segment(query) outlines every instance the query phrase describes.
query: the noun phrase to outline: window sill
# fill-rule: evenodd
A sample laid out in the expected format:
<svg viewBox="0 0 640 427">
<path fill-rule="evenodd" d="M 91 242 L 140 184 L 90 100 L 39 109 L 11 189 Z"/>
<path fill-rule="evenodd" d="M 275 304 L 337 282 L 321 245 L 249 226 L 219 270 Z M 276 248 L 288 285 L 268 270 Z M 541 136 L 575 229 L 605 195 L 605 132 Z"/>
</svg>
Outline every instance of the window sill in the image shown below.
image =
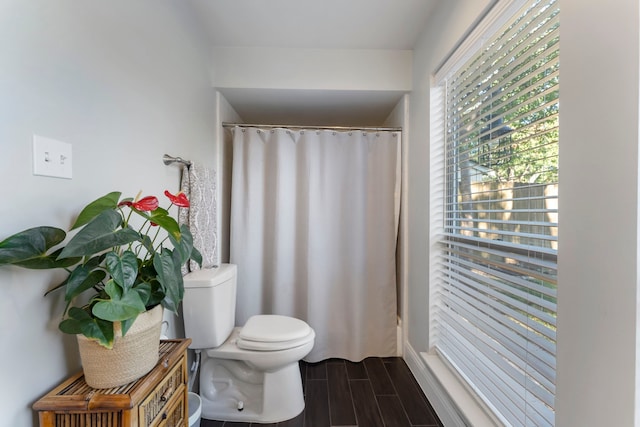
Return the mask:
<svg viewBox="0 0 640 427">
<path fill-rule="evenodd" d="M 417 354 L 409 344 L 405 342 L 405 360 L 413 373 L 415 377 L 443 424 L 448 427 L 453 426 L 494 427 L 503 425 L 483 407 L 467 388 L 463 385 L 455 374 L 443 360 L 436 354 L 423 353 Z"/>
</svg>

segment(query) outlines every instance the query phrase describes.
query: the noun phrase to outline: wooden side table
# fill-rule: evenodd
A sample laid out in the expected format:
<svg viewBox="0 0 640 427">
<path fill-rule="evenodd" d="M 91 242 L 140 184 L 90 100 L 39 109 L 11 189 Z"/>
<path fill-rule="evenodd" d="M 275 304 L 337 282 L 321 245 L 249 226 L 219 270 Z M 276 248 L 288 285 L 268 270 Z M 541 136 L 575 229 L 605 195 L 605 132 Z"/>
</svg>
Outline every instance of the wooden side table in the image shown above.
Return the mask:
<svg viewBox="0 0 640 427">
<path fill-rule="evenodd" d="M 70 377 L 34 404 L 33 409 L 39 412 L 40 427 L 188 427 L 187 349 L 191 339 L 163 340 L 160 344 L 158 364 L 145 376 L 131 383 L 118 387 L 106 389 L 94 389 L 86 385 L 82 372 Z"/>
</svg>

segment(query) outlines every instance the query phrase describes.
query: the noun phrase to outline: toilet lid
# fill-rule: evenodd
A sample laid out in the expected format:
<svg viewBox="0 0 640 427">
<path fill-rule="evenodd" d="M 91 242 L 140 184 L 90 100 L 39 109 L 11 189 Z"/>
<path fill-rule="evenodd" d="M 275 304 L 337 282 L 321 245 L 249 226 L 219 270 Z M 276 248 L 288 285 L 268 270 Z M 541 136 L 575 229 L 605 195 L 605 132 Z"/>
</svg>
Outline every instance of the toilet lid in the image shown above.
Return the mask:
<svg viewBox="0 0 640 427">
<path fill-rule="evenodd" d="M 291 348 L 300 342 L 304 342 L 312 331 L 308 324 L 301 320 L 290 317 L 277 315 L 255 315 L 249 319 L 239 333 L 238 345 L 242 348 L 264 349 L 287 348 Z"/>
<path fill-rule="evenodd" d="M 307 336 L 294 340 L 279 342 L 264 342 L 245 340 L 238 338 L 236 342 L 237 347 L 244 350 L 269 352 L 286 350 L 305 345 L 314 340 L 315 336 L 314 332 L 310 328 L 310 332 Z"/>
</svg>

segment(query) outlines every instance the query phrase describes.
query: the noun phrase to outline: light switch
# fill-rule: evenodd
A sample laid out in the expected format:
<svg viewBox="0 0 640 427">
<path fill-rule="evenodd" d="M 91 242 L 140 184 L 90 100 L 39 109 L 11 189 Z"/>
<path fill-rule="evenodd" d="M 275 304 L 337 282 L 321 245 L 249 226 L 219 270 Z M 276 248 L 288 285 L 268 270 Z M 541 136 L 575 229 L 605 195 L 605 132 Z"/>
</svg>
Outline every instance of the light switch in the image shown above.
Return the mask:
<svg viewBox="0 0 640 427">
<path fill-rule="evenodd" d="M 72 179 L 72 144 L 37 135 L 33 135 L 33 174 L 37 175 Z"/>
</svg>

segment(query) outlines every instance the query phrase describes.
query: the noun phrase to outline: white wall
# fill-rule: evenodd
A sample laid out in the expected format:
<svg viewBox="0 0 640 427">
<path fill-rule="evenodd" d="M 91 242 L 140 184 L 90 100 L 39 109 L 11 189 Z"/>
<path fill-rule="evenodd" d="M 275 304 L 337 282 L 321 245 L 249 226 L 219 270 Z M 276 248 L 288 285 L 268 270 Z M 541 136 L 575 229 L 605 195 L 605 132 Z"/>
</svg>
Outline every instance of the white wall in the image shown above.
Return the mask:
<svg viewBox="0 0 640 427">
<path fill-rule="evenodd" d="M 216 123 L 218 124 L 216 141 L 217 173 L 217 182 L 218 186 L 217 191 L 218 225 L 218 253 L 220 258 L 219 262 L 224 263 L 228 263 L 230 254 L 230 221 L 231 199 L 231 188 L 232 150 L 232 136 L 230 130 L 223 128 L 222 123 L 242 123 L 243 120 L 220 92 L 216 91 L 217 110 L 218 112 Z"/>
<path fill-rule="evenodd" d="M 561 427 L 580 426 L 638 426 L 638 298 L 638 82 L 640 9 L 637 1 L 621 0 L 606 2 L 591 0 L 561 0 L 560 155 L 558 293 L 557 425 Z"/>
<path fill-rule="evenodd" d="M 409 231 L 407 227 L 407 202 L 408 198 L 407 189 L 407 180 L 408 176 L 407 163 L 407 149 L 409 138 L 409 116 L 410 94 L 405 94 L 390 113 L 383 125 L 387 127 L 398 127 L 402 128 L 401 150 L 401 175 L 400 212 L 398 227 L 398 240 L 396 254 L 397 310 L 400 321 L 401 333 L 397 347 L 399 356 L 403 354 L 404 341 L 406 340 L 407 328 L 403 327 L 403 320 L 405 317 L 407 303 L 407 237 Z"/>
<path fill-rule="evenodd" d="M 407 91 L 411 90 L 412 52 L 407 50 L 355 50 L 276 48 L 244 47 L 237 48 L 218 47 L 214 49 L 215 63 L 212 72 L 214 86 L 224 88 L 298 89 L 307 90 L 348 90 Z"/>
<path fill-rule="evenodd" d="M 164 189 L 178 190 L 179 168 L 163 166 L 161 159 L 164 153 L 213 163 L 215 159 L 214 91 L 210 87 L 208 50 L 203 48 L 191 17 L 178 0 L 113 0 L 108 2 L 61 0 L 0 0 L 0 172 L 2 179 L 0 211 L 0 240 L 24 228 L 45 224 L 67 228 L 84 204 L 110 191 L 119 190 L 132 197 L 140 190 L 161 196 Z M 0 427 L 19 427 L 37 425 L 31 405 L 59 381 L 79 369 L 76 345 L 72 337 L 58 333 L 57 326 L 63 308 L 59 297 L 42 297 L 55 275 L 50 272 L 30 271 L 4 266 L 0 271 L 0 364 L 3 368 L 0 395 Z M 33 176 L 31 170 L 33 133 L 73 143 L 73 180 Z"/>
</svg>

